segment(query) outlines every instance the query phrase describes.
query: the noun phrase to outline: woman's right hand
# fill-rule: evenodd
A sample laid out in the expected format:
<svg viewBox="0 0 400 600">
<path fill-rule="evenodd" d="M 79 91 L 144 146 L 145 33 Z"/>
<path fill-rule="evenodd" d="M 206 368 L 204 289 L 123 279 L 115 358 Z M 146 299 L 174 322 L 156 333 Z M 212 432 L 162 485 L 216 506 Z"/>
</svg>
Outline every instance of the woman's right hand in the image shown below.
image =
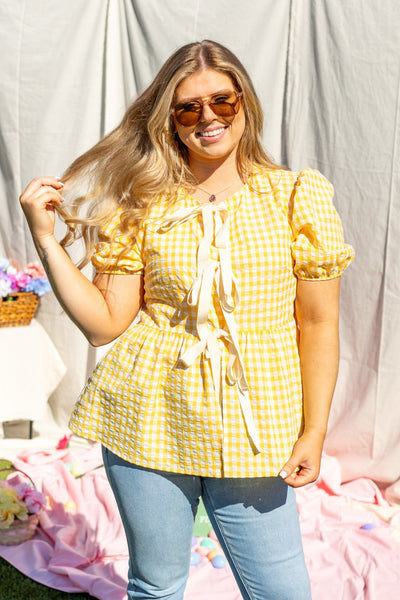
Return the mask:
<svg viewBox="0 0 400 600">
<path fill-rule="evenodd" d="M 60 191 L 64 185 L 58 178 L 52 177 L 39 177 L 32 180 L 27 186 L 20 197 L 20 202 L 33 237 L 38 241 L 48 236 L 54 235 L 55 213 L 55 207 L 59 207 L 63 201 Z"/>
</svg>

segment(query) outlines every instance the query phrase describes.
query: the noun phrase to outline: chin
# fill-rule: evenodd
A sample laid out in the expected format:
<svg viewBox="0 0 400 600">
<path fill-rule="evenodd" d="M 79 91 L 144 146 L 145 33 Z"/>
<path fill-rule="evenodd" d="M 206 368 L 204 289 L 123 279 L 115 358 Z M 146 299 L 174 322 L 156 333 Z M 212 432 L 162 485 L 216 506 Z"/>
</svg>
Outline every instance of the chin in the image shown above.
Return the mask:
<svg viewBox="0 0 400 600">
<path fill-rule="evenodd" d="M 230 156 L 236 153 L 237 146 L 231 147 L 226 147 L 215 144 L 215 146 L 210 146 L 206 148 L 203 147 L 199 148 L 189 148 L 189 156 L 194 159 L 198 158 L 212 160 L 221 160 Z"/>
</svg>

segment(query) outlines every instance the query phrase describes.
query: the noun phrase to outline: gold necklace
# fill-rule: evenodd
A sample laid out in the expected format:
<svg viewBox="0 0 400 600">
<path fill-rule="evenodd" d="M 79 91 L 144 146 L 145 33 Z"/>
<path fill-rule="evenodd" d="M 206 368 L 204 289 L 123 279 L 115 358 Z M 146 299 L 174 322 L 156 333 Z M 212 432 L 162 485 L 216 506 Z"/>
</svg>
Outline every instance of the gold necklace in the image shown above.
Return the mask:
<svg viewBox="0 0 400 600">
<path fill-rule="evenodd" d="M 209 196 L 208 201 L 211 202 L 215 202 L 218 195 L 225 191 L 234 185 L 234 183 L 230 183 L 230 184 L 217 192 L 215 194 L 213 193 L 210 194 L 210 192 L 198 184 L 196 186 L 198 189 L 204 192 Z"/>
</svg>

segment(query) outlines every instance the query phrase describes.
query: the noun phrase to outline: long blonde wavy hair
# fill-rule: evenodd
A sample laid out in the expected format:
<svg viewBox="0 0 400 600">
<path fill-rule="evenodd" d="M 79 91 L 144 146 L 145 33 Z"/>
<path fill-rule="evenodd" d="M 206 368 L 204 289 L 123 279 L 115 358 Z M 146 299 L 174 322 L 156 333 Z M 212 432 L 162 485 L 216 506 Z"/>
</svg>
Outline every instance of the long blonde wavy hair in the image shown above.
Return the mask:
<svg viewBox="0 0 400 600">
<path fill-rule="evenodd" d="M 73 195 L 81 180 L 85 182 L 85 191 L 77 194 L 67 208 L 58 211 L 69 229 L 61 243 L 68 247 L 75 239 L 83 238 L 85 245 L 85 254 L 79 266 L 81 268 L 88 263 L 93 252 L 98 230 L 120 210 L 119 231 L 126 235 L 129 242 L 123 253 L 128 252 L 135 242 L 140 223 L 147 215 L 150 207 L 161 194 L 169 194 L 172 202 L 178 187 L 193 187 L 196 183 L 189 166 L 187 149 L 175 132 L 172 110 L 176 88 L 185 78 L 202 69 L 214 69 L 230 76 L 236 89 L 242 92 L 242 102 L 245 112 L 246 126 L 237 151 L 237 164 L 240 177 L 245 181 L 250 174 L 254 163 L 273 169 L 278 167 L 267 155 L 262 145 L 263 112 L 250 78 L 242 64 L 232 52 L 220 44 L 209 40 L 186 44 L 176 51 L 164 64 L 151 84 L 128 108 L 120 124 L 93 147 L 75 160 L 63 175 L 62 180 Z M 117 228 L 111 236 L 111 243 L 117 233 Z"/>
</svg>

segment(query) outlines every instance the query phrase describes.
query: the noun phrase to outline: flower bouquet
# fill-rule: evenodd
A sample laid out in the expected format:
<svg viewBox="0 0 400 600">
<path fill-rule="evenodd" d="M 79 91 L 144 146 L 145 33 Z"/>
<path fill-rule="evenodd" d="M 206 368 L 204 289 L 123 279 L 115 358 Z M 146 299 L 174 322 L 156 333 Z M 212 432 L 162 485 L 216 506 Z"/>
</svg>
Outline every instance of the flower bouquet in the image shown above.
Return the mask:
<svg viewBox="0 0 400 600">
<path fill-rule="evenodd" d="M 19 270 L 11 264 L 9 260 L 5 258 L 0 258 L 0 327 L 28 325 L 35 314 L 39 302 L 39 298 L 50 291 L 50 286 L 43 268 L 38 262 L 30 262 L 23 270 Z"/>
<path fill-rule="evenodd" d="M 46 497 L 40 492 L 36 490 L 31 479 L 25 474 L 21 474 L 30 481 L 29 482 L 21 481 L 20 472 L 14 471 L 9 479 L 0 481 L 0 545 L 15 545 L 32 538 L 35 533 L 39 520 L 40 514 L 46 504 Z M 9 471 L 12 469 L 3 469 Z"/>
</svg>

